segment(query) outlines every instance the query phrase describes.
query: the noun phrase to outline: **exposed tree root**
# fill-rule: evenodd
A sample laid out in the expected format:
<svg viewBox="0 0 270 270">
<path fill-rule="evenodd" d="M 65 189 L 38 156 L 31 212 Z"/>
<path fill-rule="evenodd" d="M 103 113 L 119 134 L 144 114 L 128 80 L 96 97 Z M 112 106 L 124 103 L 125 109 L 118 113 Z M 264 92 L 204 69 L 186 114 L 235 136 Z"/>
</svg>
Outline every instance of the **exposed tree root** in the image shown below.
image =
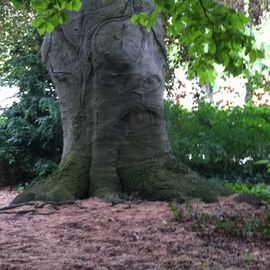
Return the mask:
<svg viewBox="0 0 270 270">
<path fill-rule="evenodd" d="M 14 204 L 0 208 L 0 214 L 10 214 L 21 215 L 29 213 L 41 215 L 50 215 L 55 213 L 55 211 L 47 212 L 39 212 L 38 209 L 40 209 L 47 205 L 53 205 L 55 210 L 59 209 L 56 207 L 58 206 L 75 204 L 75 201 L 71 201 L 55 202 L 51 201 L 45 202 L 35 201 L 31 201 L 29 202 L 17 204 Z M 23 207 L 25 206 L 34 206 L 34 209 L 29 209 L 14 211 L 8 211 L 18 208 Z M 78 206 L 81 208 L 83 207 Z"/>
<path fill-rule="evenodd" d="M 156 160 L 142 162 L 128 168 L 117 168 L 122 190 L 120 192 L 129 196 L 139 198 L 151 200 L 163 200 L 168 201 L 175 200 L 179 202 L 183 202 L 195 198 L 201 199 L 205 202 L 214 202 L 218 196 L 230 194 L 219 181 L 210 181 L 200 176 L 179 161 L 175 160 L 171 157 L 163 161 L 154 161 Z M 86 183 L 87 177 L 85 174 L 86 169 L 78 171 L 78 167 L 73 165 L 67 168 L 60 167 L 56 173 L 49 178 L 41 182 L 34 185 L 15 198 L 11 204 L 22 206 L 27 204 L 36 206 L 32 201 L 44 201 L 43 205 L 47 204 L 60 205 L 69 202 L 73 202 L 77 199 L 85 198 L 89 196 L 88 189 L 89 185 Z M 120 193 L 116 193 L 114 188 L 109 187 L 101 193 L 97 196 L 114 205 L 128 201 Z M 78 160 L 75 165 L 79 164 Z"/>
<path fill-rule="evenodd" d="M 12 211 L 0 211 L 0 214 L 8 214 L 21 215 L 30 213 L 34 214 L 43 215 L 50 215 L 56 213 L 54 212 L 39 212 L 35 209 L 31 209 L 29 210 L 24 210 L 14 211 L 16 212 Z"/>
<path fill-rule="evenodd" d="M 34 208 L 42 208 L 46 205 L 61 206 L 61 205 L 70 204 L 75 204 L 75 201 L 71 201 L 55 202 L 50 201 L 46 202 L 30 201 L 30 202 L 15 204 L 11 204 L 11 205 L 0 208 L 0 212 L 2 211 L 9 210 L 25 206 L 34 206 Z"/>
</svg>

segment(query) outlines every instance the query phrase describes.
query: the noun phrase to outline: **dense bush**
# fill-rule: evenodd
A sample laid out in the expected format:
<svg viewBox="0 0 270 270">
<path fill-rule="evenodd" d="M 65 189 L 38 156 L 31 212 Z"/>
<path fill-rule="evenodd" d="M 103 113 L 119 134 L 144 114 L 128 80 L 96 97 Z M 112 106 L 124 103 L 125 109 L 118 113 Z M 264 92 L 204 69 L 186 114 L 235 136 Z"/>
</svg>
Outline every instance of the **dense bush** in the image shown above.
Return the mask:
<svg viewBox="0 0 270 270">
<path fill-rule="evenodd" d="M 253 105 L 247 105 L 243 108 L 238 107 L 228 110 L 220 110 L 208 104 L 200 104 L 198 110 L 194 111 L 190 111 L 166 101 L 165 108 L 167 123 L 167 127 L 174 154 L 194 169 L 207 176 L 217 176 L 231 179 L 236 178 L 254 180 L 261 177 L 265 170 L 265 166 L 260 166 L 253 163 L 255 161 L 269 158 L 270 150 L 270 107 L 256 107 Z"/>
<path fill-rule="evenodd" d="M 264 183 L 258 183 L 253 185 L 249 184 L 237 183 L 226 183 L 226 187 L 231 190 L 238 193 L 242 193 L 246 194 L 253 195 L 269 203 L 270 203 L 270 186 Z"/>
<path fill-rule="evenodd" d="M 53 86 L 47 71 L 42 62 L 40 53 L 41 37 L 29 26 L 27 26 L 22 36 L 18 40 L 18 42 L 7 44 L 5 48 L 9 56 L 1 60 L 4 61 L 0 66 L 0 85 L 10 85 L 19 87 L 19 102 L 14 104 L 1 115 L 0 122 L 0 185 L 11 185 L 28 182 L 36 178 L 40 178 L 45 176 L 54 170 L 60 159 L 62 148 L 62 131 L 57 103 Z"/>
<path fill-rule="evenodd" d="M 21 99 L 22 100 L 4 112 L 0 119 L 0 185 L 11 185 L 28 182 L 36 178 L 43 177 L 53 171 L 58 164 L 62 148 L 62 132 L 58 108 L 55 100 L 51 97 L 32 97 L 28 96 Z"/>
</svg>

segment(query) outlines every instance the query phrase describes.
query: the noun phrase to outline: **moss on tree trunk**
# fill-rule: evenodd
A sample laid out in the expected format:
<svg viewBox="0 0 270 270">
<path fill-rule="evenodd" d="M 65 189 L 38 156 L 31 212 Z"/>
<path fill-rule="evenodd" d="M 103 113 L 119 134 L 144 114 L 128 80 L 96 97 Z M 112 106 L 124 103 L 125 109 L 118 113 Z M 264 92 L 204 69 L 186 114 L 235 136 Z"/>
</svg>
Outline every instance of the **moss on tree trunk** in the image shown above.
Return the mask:
<svg viewBox="0 0 270 270">
<path fill-rule="evenodd" d="M 58 202 L 79 199 L 87 198 L 89 195 L 88 191 L 89 185 L 88 177 L 89 173 L 89 166 L 90 162 L 89 158 L 85 158 L 79 153 L 71 152 L 65 160 L 61 163 L 56 171 L 52 175 L 45 179 L 41 181 L 35 182 L 31 185 L 22 193 L 13 200 L 12 204 L 23 203 L 29 201 L 53 201 Z"/>
<path fill-rule="evenodd" d="M 144 198 L 151 200 L 174 200 L 181 202 L 195 198 L 199 198 L 206 202 L 214 202 L 218 196 L 224 195 L 228 193 L 220 182 L 209 181 L 199 175 L 183 164 L 181 162 L 171 158 L 167 158 L 164 162 L 156 161 L 151 161 L 143 162 L 135 167 L 122 169 L 119 169 L 121 177 L 123 180 L 123 189 L 129 194 L 133 193 L 138 194 Z"/>
</svg>

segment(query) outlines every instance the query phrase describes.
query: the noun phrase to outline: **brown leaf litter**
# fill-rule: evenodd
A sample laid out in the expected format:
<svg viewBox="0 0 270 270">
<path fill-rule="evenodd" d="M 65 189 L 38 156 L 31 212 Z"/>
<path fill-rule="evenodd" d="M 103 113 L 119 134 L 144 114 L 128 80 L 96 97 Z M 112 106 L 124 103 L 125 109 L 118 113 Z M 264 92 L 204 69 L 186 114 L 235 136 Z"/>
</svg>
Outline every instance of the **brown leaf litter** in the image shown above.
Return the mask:
<svg viewBox="0 0 270 270">
<path fill-rule="evenodd" d="M 78 269 L 99 270 L 153 270 L 188 269 L 193 270 L 210 269 L 217 270 L 221 269 L 234 270 L 270 270 L 270 240 L 260 238 L 234 238 L 221 233 L 218 233 L 209 226 L 206 230 L 200 231 L 192 229 L 195 221 L 191 219 L 184 222 L 176 222 L 168 202 L 155 202 L 141 201 L 113 206 L 99 199 L 92 198 L 65 205 L 59 206 L 48 204 L 37 207 L 30 205 L 8 210 L 0 215 L 0 270 L 74 270 Z M 214 215 L 227 215 L 240 214 L 247 217 L 264 210 L 255 208 L 245 203 L 236 203 L 232 196 L 228 198 L 220 198 L 219 203 L 207 204 L 197 201 L 192 202 L 193 211 L 202 212 Z M 0 192 L 0 207 L 5 206 L 16 196 L 16 192 L 3 188 Z"/>
</svg>

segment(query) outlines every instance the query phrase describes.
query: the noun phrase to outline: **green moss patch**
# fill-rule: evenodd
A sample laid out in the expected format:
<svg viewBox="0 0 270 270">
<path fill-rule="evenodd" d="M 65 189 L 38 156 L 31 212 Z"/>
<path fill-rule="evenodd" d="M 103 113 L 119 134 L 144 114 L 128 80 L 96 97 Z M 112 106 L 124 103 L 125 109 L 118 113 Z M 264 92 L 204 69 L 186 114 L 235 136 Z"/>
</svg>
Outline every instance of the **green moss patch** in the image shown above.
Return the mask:
<svg viewBox="0 0 270 270">
<path fill-rule="evenodd" d="M 15 198 L 12 203 L 14 204 L 27 202 L 30 201 L 53 201 L 58 202 L 70 200 L 80 199 L 88 197 L 88 187 L 89 183 L 88 179 L 89 167 L 90 162 L 89 159 L 83 159 L 79 154 L 75 152 L 71 152 L 67 159 L 61 163 L 56 172 L 47 178 L 41 181 L 36 182 L 31 185 L 22 193 Z"/>
<path fill-rule="evenodd" d="M 154 161 L 141 163 L 135 167 L 122 169 L 119 170 L 121 176 L 124 192 L 130 193 L 136 193 L 146 199 L 153 200 L 176 200 L 179 202 L 183 202 L 195 198 L 199 198 L 206 202 L 214 202 L 218 196 L 224 195 L 228 193 L 221 183 L 214 181 L 209 181 L 192 171 L 186 166 L 181 163 L 181 162 L 170 159 L 165 162 L 160 162 Z"/>
</svg>

